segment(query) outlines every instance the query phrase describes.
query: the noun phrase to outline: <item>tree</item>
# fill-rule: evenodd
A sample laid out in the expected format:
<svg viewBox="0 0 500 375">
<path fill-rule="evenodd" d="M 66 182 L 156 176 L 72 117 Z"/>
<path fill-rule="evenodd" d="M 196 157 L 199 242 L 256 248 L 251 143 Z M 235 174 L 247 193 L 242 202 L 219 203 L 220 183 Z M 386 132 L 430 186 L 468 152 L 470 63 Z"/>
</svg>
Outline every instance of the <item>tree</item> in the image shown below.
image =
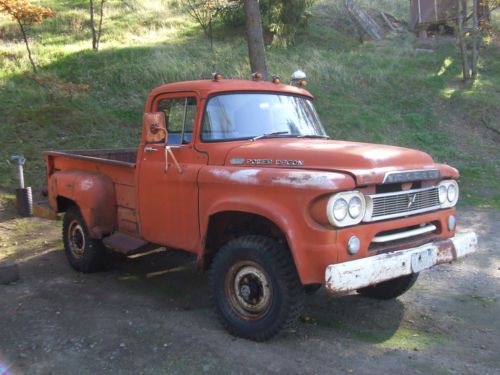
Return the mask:
<svg viewBox="0 0 500 375">
<path fill-rule="evenodd" d="M 470 81 L 474 81 L 477 77 L 479 53 L 479 49 L 481 38 L 481 28 L 485 29 L 485 23 L 488 18 L 481 18 L 486 16 L 485 9 L 489 11 L 494 8 L 498 0 L 472 0 L 471 4 L 472 10 L 469 16 L 467 15 L 469 10 L 467 6 L 470 3 L 466 0 L 457 0 L 458 6 L 458 42 L 460 50 L 460 56 L 462 64 L 462 75 L 464 82 Z M 468 44 L 470 44 L 472 49 L 470 54 L 468 50 Z"/>
<path fill-rule="evenodd" d="M 94 0 L 90 0 L 89 8 L 90 12 L 90 26 L 92 34 L 92 46 L 93 50 L 98 51 L 101 36 L 102 28 L 103 16 L 103 12 L 105 0 L 100 0 L 99 17 L 99 23 L 96 31 L 95 23 L 94 18 L 95 20 L 95 11 Z"/>
<path fill-rule="evenodd" d="M 458 39 L 461 57 L 462 69 L 463 80 L 466 81 L 470 80 L 470 74 L 466 42 L 465 37 L 465 24 L 467 13 L 466 4 L 466 0 L 458 0 Z"/>
<path fill-rule="evenodd" d="M 262 74 L 265 80 L 268 76 L 267 66 L 266 66 L 263 34 L 261 17 L 258 0 L 244 0 L 244 7 L 246 19 L 246 32 L 250 63 L 251 69 L 253 73 L 258 72 Z"/>
<path fill-rule="evenodd" d="M 258 0 L 261 17 L 263 30 L 270 36 L 272 35 L 272 44 L 281 47 L 286 47 L 294 43 L 295 37 L 298 30 L 306 26 L 311 15 L 310 9 L 316 0 Z M 216 14 L 216 18 L 220 20 L 225 25 L 233 28 L 241 26 L 245 24 L 244 0 L 219 0 Z"/>
<path fill-rule="evenodd" d="M 54 14 L 50 8 L 37 6 L 32 4 L 27 0 L 0 0 L 0 13 L 4 13 L 7 14 L 18 23 L 25 45 L 27 50 L 30 63 L 35 74 L 37 73 L 37 69 L 29 44 L 29 39 L 27 35 L 27 28 L 28 26 L 41 23 L 45 19 L 53 16 Z"/>
<path fill-rule="evenodd" d="M 210 40 L 210 45 L 213 52 L 213 45 L 212 22 L 216 15 L 219 8 L 219 0 L 182 0 L 181 3 L 182 7 L 191 18 L 201 27 L 203 31 L 205 36 Z"/>
<path fill-rule="evenodd" d="M 472 0 L 478 3 L 476 5 L 478 8 L 478 13 L 477 11 L 478 17 L 479 25 L 482 30 L 486 29 L 490 26 L 491 18 L 491 13 L 496 9 L 500 7 L 500 0 Z"/>
</svg>

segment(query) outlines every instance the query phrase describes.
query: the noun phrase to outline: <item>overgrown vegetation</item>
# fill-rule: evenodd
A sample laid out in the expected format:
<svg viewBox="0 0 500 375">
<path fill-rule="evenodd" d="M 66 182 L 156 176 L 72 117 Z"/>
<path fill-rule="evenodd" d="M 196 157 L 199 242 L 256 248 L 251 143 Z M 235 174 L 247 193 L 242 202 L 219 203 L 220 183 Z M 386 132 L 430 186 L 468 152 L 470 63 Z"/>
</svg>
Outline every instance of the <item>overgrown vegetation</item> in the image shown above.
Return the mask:
<svg viewBox="0 0 500 375">
<path fill-rule="evenodd" d="M 53 16 L 54 14 L 50 8 L 40 7 L 32 4 L 27 0 L 0 0 L 0 12 L 9 16 L 17 23 L 27 50 L 29 60 L 33 69 L 34 73 L 37 73 L 37 68 L 30 49 L 29 40 L 27 33 L 27 29 L 30 25 L 39 24 L 45 19 Z"/>
<path fill-rule="evenodd" d="M 93 52 L 89 42 L 91 38 L 87 0 L 64 2 L 43 0 L 38 5 L 52 7 L 57 15 L 32 29 L 33 43 L 36 47 L 39 72 L 37 79 L 32 74 L 16 24 L 6 17 L 0 19 L 0 186 L 11 188 L 16 186 L 15 167 L 8 162 L 11 154 L 22 153 L 27 157 L 26 180 L 33 188 L 43 184 L 44 163 L 41 152 L 48 149 L 135 147 L 140 133 L 141 114 L 149 90 L 162 83 L 210 77 L 213 63 L 225 77 L 250 78 L 244 33 L 220 24 L 215 27 L 213 53 L 201 29 L 180 8 L 179 1 L 153 0 L 106 0 L 106 15 L 99 52 Z M 360 44 L 352 25 L 344 16 L 342 3 L 323 0 L 313 5 L 308 27 L 298 32 L 293 47 L 279 48 L 269 45 L 266 50 L 270 73 L 286 77 L 298 67 L 308 74 L 308 88 L 316 97 L 316 105 L 329 134 L 334 138 L 401 145 L 428 151 L 437 161 L 446 162 L 460 169 L 463 202 L 500 207 L 500 146 L 500 53 L 499 42 L 500 16 L 498 10 L 492 14 L 493 31 L 484 41 L 480 56 L 478 78 L 472 86 L 462 86 L 459 54 L 454 41 L 446 36 L 425 47 L 433 53 L 415 51 L 418 41 L 410 34 L 397 35 L 379 43 L 369 42 Z M 405 16 L 407 1 L 363 1 L 359 2 L 376 6 L 401 18 Z"/>
<path fill-rule="evenodd" d="M 296 33 L 307 25 L 311 14 L 310 10 L 316 0 L 260 0 L 259 5 L 262 18 L 262 23 L 264 31 L 270 36 L 268 38 L 273 46 L 286 47 L 294 43 Z M 243 26 L 245 23 L 245 15 L 243 7 L 243 0 L 209 0 L 217 4 L 214 10 L 214 17 L 227 27 L 236 28 Z M 182 0 L 185 1 L 194 1 L 192 0 Z M 207 0 L 201 0 L 202 2 Z"/>
</svg>

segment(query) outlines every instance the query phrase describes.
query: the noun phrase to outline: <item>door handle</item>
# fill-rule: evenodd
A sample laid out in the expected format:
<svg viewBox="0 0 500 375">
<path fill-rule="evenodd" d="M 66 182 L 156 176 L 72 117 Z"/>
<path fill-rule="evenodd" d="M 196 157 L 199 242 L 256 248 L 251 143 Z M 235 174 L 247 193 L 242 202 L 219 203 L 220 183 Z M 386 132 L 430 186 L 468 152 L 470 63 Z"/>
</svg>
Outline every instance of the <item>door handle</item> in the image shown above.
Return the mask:
<svg viewBox="0 0 500 375">
<path fill-rule="evenodd" d="M 144 150 L 144 152 L 149 152 L 147 153 L 153 152 L 157 152 L 158 150 L 158 149 L 151 147 L 145 147 Z"/>
</svg>

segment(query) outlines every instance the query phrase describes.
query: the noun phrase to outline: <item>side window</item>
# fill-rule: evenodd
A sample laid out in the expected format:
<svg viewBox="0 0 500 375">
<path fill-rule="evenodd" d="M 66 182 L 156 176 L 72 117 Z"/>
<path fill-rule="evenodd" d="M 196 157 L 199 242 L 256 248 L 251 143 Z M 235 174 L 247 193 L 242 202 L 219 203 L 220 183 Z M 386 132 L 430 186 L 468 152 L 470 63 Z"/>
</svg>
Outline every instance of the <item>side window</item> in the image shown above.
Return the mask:
<svg viewBox="0 0 500 375">
<path fill-rule="evenodd" d="M 158 108 L 157 110 L 165 113 L 166 125 L 168 132 L 168 144 L 182 144 L 191 143 L 192 135 L 196 113 L 196 99 L 193 97 L 188 97 L 186 98 L 170 98 L 161 100 L 158 104 Z"/>
</svg>

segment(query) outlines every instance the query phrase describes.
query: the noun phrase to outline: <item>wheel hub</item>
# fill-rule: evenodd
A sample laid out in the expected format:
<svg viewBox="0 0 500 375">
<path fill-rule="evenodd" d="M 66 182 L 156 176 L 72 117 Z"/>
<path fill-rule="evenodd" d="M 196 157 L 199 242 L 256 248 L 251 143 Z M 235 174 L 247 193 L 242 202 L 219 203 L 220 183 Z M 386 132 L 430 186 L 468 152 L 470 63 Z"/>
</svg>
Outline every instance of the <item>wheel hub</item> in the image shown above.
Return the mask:
<svg viewBox="0 0 500 375">
<path fill-rule="evenodd" d="M 267 275 L 260 265 L 249 261 L 236 265 L 229 270 L 226 284 L 228 288 L 226 289 L 229 294 L 229 301 L 234 310 L 247 319 L 255 319 L 260 317 L 266 313 L 270 306 L 271 296 L 272 292 L 269 279 Z"/>
<path fill-rule="evenodd" d="M 241 286 L 240 290 L 240 294 L 244 299 L 248 301 L 249 298 L 252 292 L 249 286 L 244 284 L 244 285 Z"/>
<path fill-rule="evenodd" d="M 84 255 L 85 247 L 85 237 L 83 229 L 81 225 L 77 221 L 73 221 L 69 226 L 68 237 L 69 246 L 72 253 L 75 257 L 80 258 Z"/>
</svg>

